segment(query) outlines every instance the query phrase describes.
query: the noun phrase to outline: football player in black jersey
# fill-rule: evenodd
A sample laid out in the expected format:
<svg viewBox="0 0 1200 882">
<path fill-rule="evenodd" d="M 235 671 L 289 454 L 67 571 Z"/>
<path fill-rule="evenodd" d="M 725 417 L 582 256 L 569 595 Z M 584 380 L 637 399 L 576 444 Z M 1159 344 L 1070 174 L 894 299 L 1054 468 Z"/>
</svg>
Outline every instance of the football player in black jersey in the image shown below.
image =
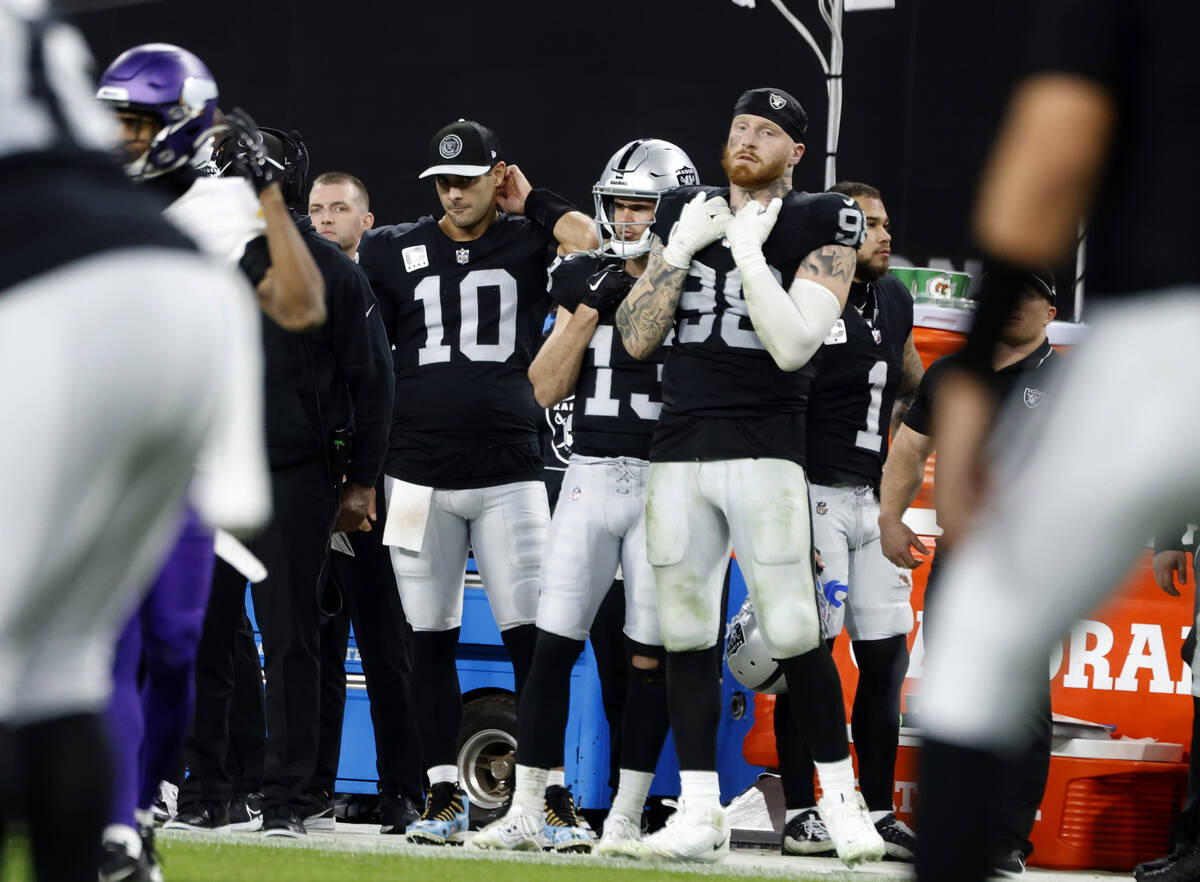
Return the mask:
<svg viewBox="0 0 1200 882">
<path fill-rule="evenodd" d="M 598 851 L 619 853 L 626 842 L 641 840 L 641 815 L 669 723 L 666 710 L 664 653 L 659 632 L 652 571 L 645 554 L 644 498 L 651 434 L 661 408 L 660 380 L 666 345 L 642 361 L 628 356 L 613 326 L 615 309 L 646 268 L 656 208 L 661 194 L 674 187 L 696 183 L 697 173 L 689 157 L 675 145 L 656 139 L 639 139 L 623 146 L 612 156 L 594 189 L 597 227 L 607 240 L 601 251 L 566 256 L 552 271 L 550 293 L 558 308 L 553 332 L 529 368 L 537 403 L 549 407 L 574 393 L 573 450 L 551 526 L 543 569 L 535 660 L 520 707 L 516 788 L 511 811 L 478 834 L 473 843 L 486 848 L 539 848 L 543 840 L 557 850 L 591 851 L 591 839 L 574 818 L 574 808 L 560 780 L 547 789 L 547 775 L 562 765 L 572 669 L 619 567 L 624 580 L 626 652 L 629 662 L 629 691 L 622 719 L 620 779 Z"/>
<path fill-rule="evenodd" d="M 718 860 L 728 852 L 728 824 L 721 805 L 715 759 L 719 693 L 708 652 L 720 632 L 722 584 L 731 548 L 736 549 L 766 642 L 788 677 L 798 724 L 813 751 L 825 796 L 818 806 L 841 858 L 848 863 L 883 857 L 884 846 L 855 787 L 838 672 L 822 636 L 811 549 L 808 488 L 804 472 L 805 406 L 814 369 L 810 362 L 845 306 L 865 225 L 862 211 L 848 196 L 792 192 L 792 169 L 802 156 L 806 115 L 795 98 L 776 88 L 745 91 L 735 106 L 723 159 L 730 188 L 681 188 L 660 200 L 648 268 L 617 311 L 616 323 L 628 352 L 641 359 L 653 353 L 673 327 L 677 333 L 663 376 L 664 407 L 652 439 L 646 509 L 647 551 L 655 572 L 662 636 L 666 647 L 669 708 L 681 770 L 682 804 L 664 830 L 642 841 L 643 854 L 674 859 Z"/>
<path fill-rule="evenodd" d="M 856 269 L 847 304 L 817 354 L 817 373 L 810 388 L 807 416 L 807 466 L 812 506 L 813 540 L 824 565 L 821 575 L 824 633 L 831 642 L 846 626 L 860 673 L 851 720 L 858 759 L 860 788 L 890 857 L 913 860 L 915 835 L 893 812 L 894 771 L 899 735 L 900 692 L 907 669 L 907 635 L 912 628 L 911 579 L 881 553 L 878 520 L 879 483 L 888 443 L 888 424 L 896 401 L 904 410 L 924 372 L 912 338 L 913 300 L 903 284 L 888 274 L 891 238 L 888 215 L 878 190 L 863 183 L 841 182 L 830 190 L 854 198 L 865 214 L 868 235 L 858 251 Z M 816 810 L 811 759 L 803 739 L 797 737 L 787 692 L 780 694 L 774 718 L 788 816 L 781 847 L 785 854 L 823 854 L 834 850 Z"/>
<path fill-rule="evenodd" d="M 46 3 L 0 1 L 0 198 L 4 212 L 23 219 L 8 230 L 0 258 L 0 400 L 6 419 L 0 454 L 23 488 L 0 513 L 0 752 L 6 760 L 0 788 L 0 849 L 8 816 L 25 822 L 36 877 L 47 882 L 95 882 L 100 872 L 100 836 L 110 809 L 111 765 L 102 715 L 109 699 L 116 636 L 177 538 L 198 452 L 214 434 L 247 339 L 253 340 L 254 292 L 227 268 L 197 253 L 195 245 L 161 217 L 165 201 L 131 184 L 103 151 L 114 121 L 91 97 L 90 56 L 77 31 L 46 17 Z M 193 493 L 192 500 L 209 523 L 231 500 L 212 493 Z M 150 878 L 139 837 L 133 832 L 135 860 L 127 878 Z"/>
<path fill-rule="evenodd" d="M 364 232 L 358 257 L 377 295 L 395 352 L 396 402 L 386 473 L 388 530 L 385 534 L 406 615 L 414 629 L 412 701 L 431 787 L 423 817 L 409 826 L 409 840 L 432 844 L 463 840 L 469 807 L 458 785 L 456 746 L 462 706 L 455 663 L 468 549 L 473 549 L 494 616 L 513 662 L 518 697 L 532 660 L 541 564 L 549 517 L 538 428 L 543 417 L 526 375 L 548 311 L 547 264 L 554 244 L 565 253 L 596 247 L 593 221 L 548 190 L 532 189 L 518 166 L 505 164 L 497 135 L 479 123 L 461 120 L 439 129 L 430 142 L 430 165 L 420 177 L 433 177 L 444 215 Z"/>
</svg>

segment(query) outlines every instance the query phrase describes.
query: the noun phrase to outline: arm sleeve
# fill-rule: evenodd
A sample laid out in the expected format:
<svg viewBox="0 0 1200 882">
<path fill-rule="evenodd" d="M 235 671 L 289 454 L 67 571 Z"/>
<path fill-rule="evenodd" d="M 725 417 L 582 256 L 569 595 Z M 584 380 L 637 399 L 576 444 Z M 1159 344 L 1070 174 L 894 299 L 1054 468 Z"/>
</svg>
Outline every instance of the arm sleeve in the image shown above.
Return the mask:
<svg viewBox="0 0 1200 882">
<path fill-rule="evenodd" d="M 387 451 L 394 397 L 394 378 L 391 354 L 382 318 L 366 276 L 359 267 L 351 267 L 339 284 L 340 290 L 329 299 L 332 324 L 332 344 L 339 373 L 346 385 L 353 405 L 355 428 L 352 457 L 348 472 L 348 480 L 366 486 L 374 487 L 382 470 Z"/>
</svg>

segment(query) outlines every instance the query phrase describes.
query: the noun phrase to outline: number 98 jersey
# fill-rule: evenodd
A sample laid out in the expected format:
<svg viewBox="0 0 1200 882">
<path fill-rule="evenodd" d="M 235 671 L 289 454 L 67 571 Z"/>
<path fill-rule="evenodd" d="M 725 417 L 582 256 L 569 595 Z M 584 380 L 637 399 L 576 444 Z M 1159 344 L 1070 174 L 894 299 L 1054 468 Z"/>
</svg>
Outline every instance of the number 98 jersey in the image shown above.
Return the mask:
<svg viewBox="0 0 1200 882">
<path fill-rule="evenodd" d="M 393 351 L 396 384 L 394 412 L 386 471 L 389 475 L 419 484 L 448 489 L 476 488 L 541 477 L 541 455 L 538 430 L 543 411 L 536 403 L 527 374 L 548 311 L 547 270 L 553 236 L 526 218 L 501 213 L 481 237 L 464 243 L 449 239 L 431 216 L 414 223 L 366 231 L 359 246 L 359 260 L 378 299 Z"/>
<path fill-rule="evenodd" d="M 585 355 L 576 384 L 572 422 L 573 452 L 588 456 L 649 458 L 650 439 L 661 410 L 661 378 L 671 336 L 647 359 L 637 360 L 627 353 L 614 325 L 614 311 L 601 314 Z M 586 285 L 599 283 L 598 276 L 604 272 L 619 273 L 631 286 L 633 281 L 625 272 L 623 259 L 595 253 L 576 253 L 565 257 L 551 269 L 550 294 L 555 303 L 574 313 L 581 300 Z"/>
<path fill-rule="evenodd" d="M 651 461 L 716 460 L 746 458 L 781 458 L 804 464 L 805 446 L 804 415 L 814 368 L 811 363 L 794 372 L 783 372 L 766 351 L 753 326 L 742 291 L 741 275 L 723 239 L 694 254 L 676 314 L 676 339 L 663 373 L 664 408 L 652 442 Z M 785 289 L 789 287 L 803 258 L 828 243 L 858 248 L 866 224 L 855 201 L 839 194 L 792 192 L 785 197 L 775 226 L 763 246 L 764 257 Z M 665 244 L 684 204 L 701 191 L 729 199 L 729 188 L 681 187 L 661 196 L 653 230 Z"/>
</svg>

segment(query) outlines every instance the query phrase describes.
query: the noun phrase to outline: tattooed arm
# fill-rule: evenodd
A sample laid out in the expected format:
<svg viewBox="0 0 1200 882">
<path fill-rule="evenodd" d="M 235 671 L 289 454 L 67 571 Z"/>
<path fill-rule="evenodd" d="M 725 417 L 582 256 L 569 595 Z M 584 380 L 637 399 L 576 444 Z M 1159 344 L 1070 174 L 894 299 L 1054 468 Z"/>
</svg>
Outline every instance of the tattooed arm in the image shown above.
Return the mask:
<svg viewBox="0 0 1200 882">
<path fill-rule="evenodd" d="M 764 263 L 762 269 L 743 270 L 743 290 L 749 313 L 761 342 L 780 368 L 786 371 L 798 370 L 808 362 L 820 346 L 844 308 L 856 265 L 856 251 L 848 246 L 828 244 L 810 253 L 802 263 L 789 290 L 785 291 Z"/>
<path fill-rule="evenodd" d="M 649 357 L 661 344 L 673 326 L 687 271 L 671 265 L 663 260 L 664 245 L 655 237 L 650 253 L 646 270 L 617 309 L 615 323 L 626 351 L 634 358 L 641 359 Z"/>
</svg>

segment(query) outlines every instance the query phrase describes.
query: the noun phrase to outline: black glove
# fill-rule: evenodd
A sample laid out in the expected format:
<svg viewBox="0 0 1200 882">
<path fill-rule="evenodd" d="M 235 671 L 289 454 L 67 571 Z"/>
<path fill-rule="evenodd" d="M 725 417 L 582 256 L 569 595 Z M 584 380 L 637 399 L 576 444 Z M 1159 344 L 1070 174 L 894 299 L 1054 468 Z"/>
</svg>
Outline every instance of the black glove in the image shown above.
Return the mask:
<svg viewBox="0 0 1200 882">
<path fill-rule="evenodd" d="M 269 156 L 262 134 L 254 120 L 242 108 L 235 108 L 224 115 L 225 123 L 228 127 L 232 141 L 232 165 L 235 173 L 239 176 L 247 178 L 253 185 L 256 193 L 260 193 L 272 184 L 282 180 L 285 170 Z"/>
<path fill-rule="evenodd" d="M 623 261 L 611 261 L 602 265 L 588 277 L 581 301 L 602 315 L 616 309 L 632 287 L 634 279 L 625 272 Z"/>
</svg>

